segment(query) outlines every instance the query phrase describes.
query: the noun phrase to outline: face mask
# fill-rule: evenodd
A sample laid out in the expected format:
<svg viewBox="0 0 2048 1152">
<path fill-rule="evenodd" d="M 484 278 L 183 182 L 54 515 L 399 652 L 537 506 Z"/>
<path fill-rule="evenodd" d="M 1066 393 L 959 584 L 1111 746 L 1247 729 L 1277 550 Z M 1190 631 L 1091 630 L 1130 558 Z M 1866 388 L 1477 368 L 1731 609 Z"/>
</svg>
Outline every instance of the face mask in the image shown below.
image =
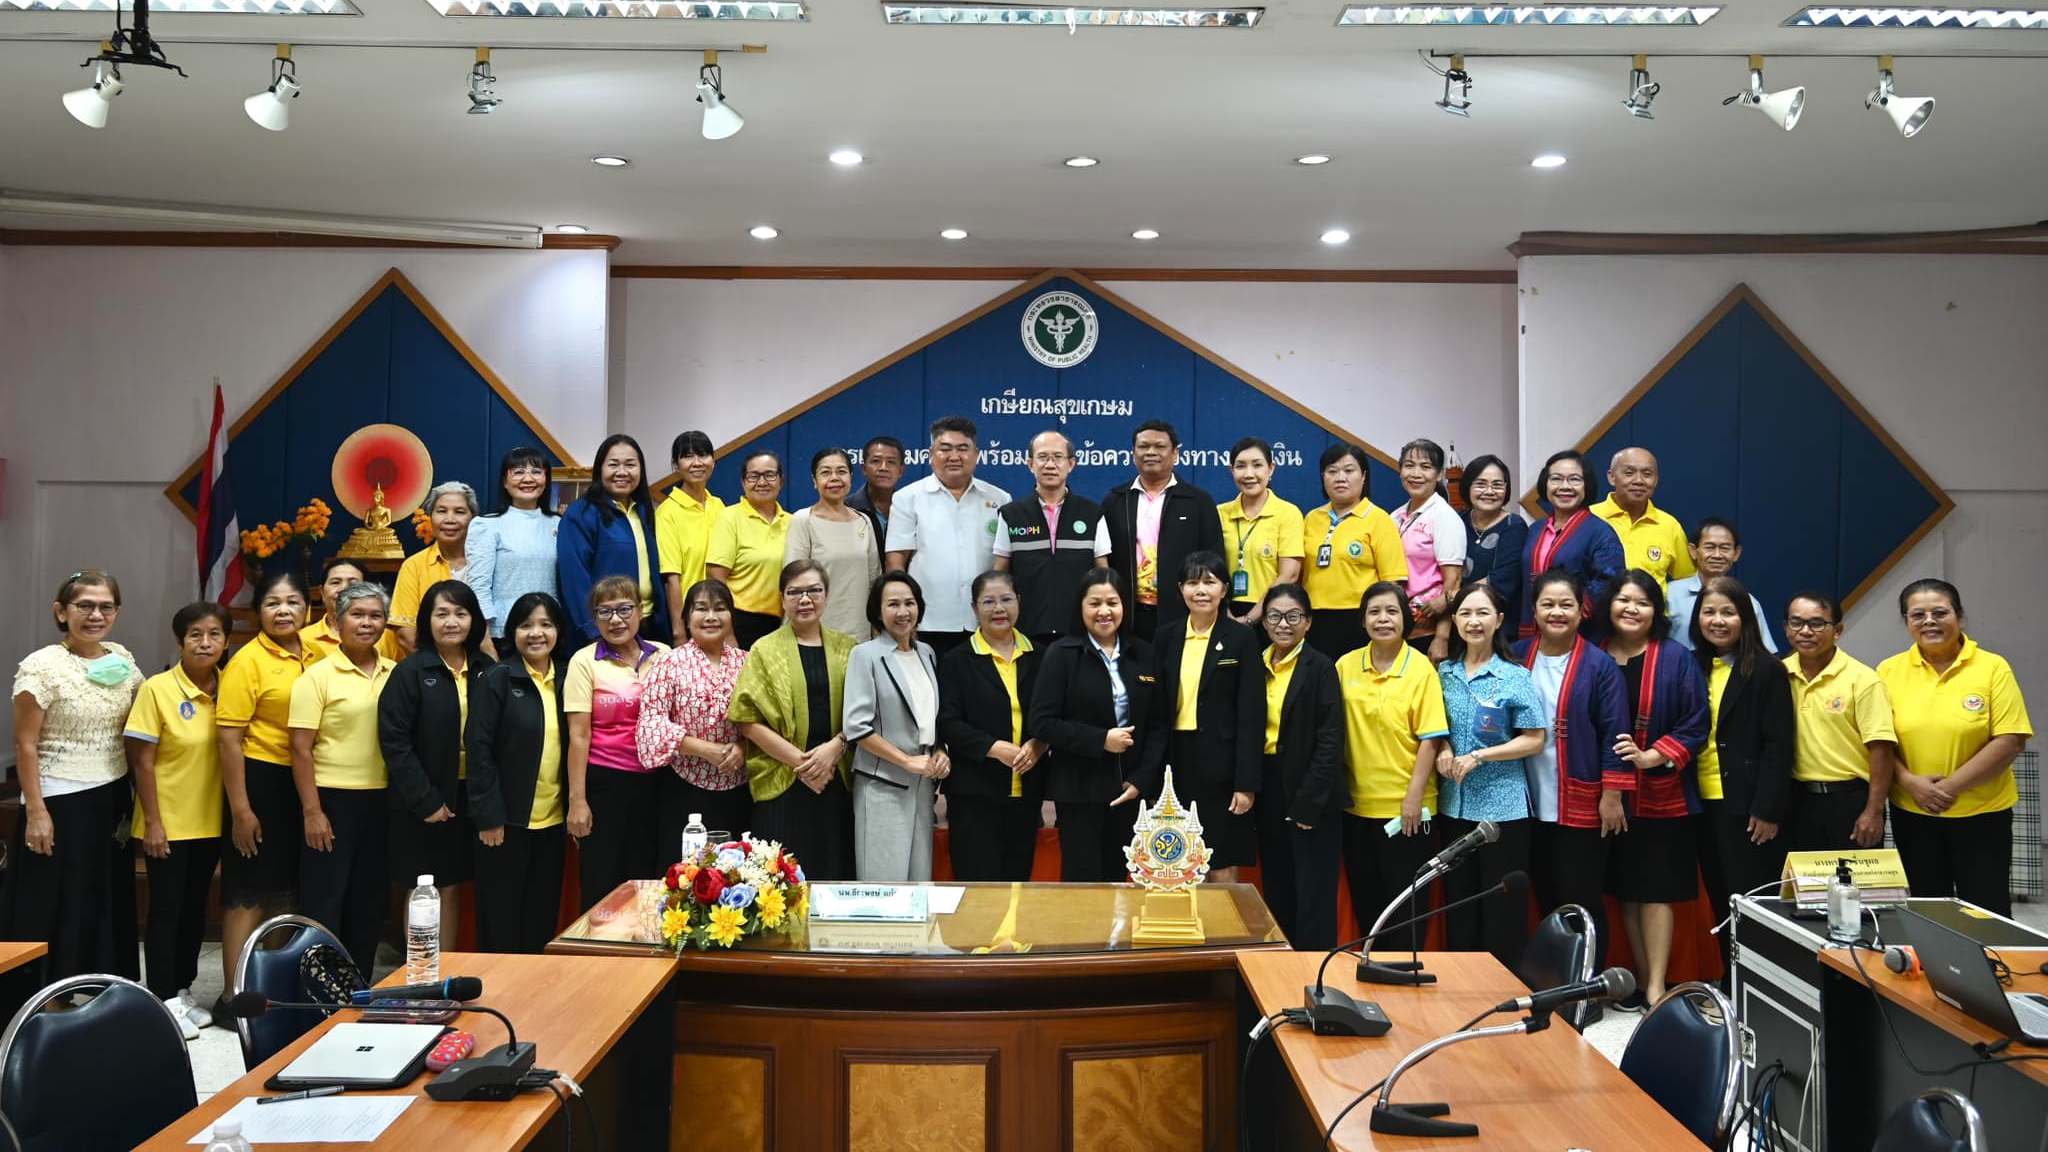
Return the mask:
<svg viewBox="0 0 2048 1152">
<path fill-rule="evenodd" d="M 116 653 L 110 651 L 86 664 L 86 675 L 93 683 L 105 686 L 115 686 L 123 683 L 131 676 L 132 666 L 126 658 Z"/>
</svg>

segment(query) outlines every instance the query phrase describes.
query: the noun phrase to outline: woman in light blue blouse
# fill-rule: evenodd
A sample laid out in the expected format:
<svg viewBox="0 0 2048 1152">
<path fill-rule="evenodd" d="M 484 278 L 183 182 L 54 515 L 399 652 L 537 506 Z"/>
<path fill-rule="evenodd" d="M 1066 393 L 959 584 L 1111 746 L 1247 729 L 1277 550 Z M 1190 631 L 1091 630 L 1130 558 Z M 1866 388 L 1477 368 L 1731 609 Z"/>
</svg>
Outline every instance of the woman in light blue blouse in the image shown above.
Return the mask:
<svg viewBox="0 0 2048 1152">
<path fill-rule="evenodd" d="M 502 460 L 500 495 L 496 510 L 471 522 L 465 546 L 467 565 L 462 577 L 473 589 L 488 623 L 495 651 L 505 653 L 506 615 L 513 603 L 527 593 L 557 594 L 556 536 L 559 519 L 546 505 L 551 489 L 551 467 L 548 457 L 538 449 L 521 446 L 510 451 Z"/>
<path fill-rule="evenodd" d="M 1543 748 L 1546 723 L 1543 709 L 1527 670 L 1512 661 L 1506 628 L 1508 605 L 1498 590 L 1482 583 L 1461 587 L 1448 609 L 1453 625 L 1447 659 L 1438 665 L 1450 733 L 1449 747 L 1438 756 L 1440 814 L 1447 840 L 1465 834 L 1484 819 L 1500 826 L 1499 840 L 1480 849 L 1473 862 L 1445 878 L 1445 898 L 1452 901 L 1484 891 L 1510 872 L 1529 868 L 1532 809 L 1523 760 Z M 1526 944 L 1527 907 L 1491 907 L 1484 902 L 1450 912 L 1447 945 L 1453 951 L 1487 950 L 1512 970 Z"/>
</svg>

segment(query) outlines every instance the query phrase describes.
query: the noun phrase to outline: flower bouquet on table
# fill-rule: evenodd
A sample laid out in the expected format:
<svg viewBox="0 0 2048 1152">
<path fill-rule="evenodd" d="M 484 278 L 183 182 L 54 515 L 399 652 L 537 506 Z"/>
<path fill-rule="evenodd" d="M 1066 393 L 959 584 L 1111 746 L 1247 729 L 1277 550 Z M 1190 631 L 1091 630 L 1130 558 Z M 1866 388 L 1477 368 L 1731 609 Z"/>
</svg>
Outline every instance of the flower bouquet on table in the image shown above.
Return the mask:
<svg viewBox="0 0 2048 1152">
<path fill-rule="evenodd" d="M 807 884 L 796 856 L 784 851 L 780 842 L 743 837 L 703 848 L 696 855 L 672 864 L 665 875 L 659 925 L 663 942 L 678 952 L 692 945 L 702 950 L 714 947 L 731 948 L 744 938 L 780 929 L 806 914 Z"/>
</svg>

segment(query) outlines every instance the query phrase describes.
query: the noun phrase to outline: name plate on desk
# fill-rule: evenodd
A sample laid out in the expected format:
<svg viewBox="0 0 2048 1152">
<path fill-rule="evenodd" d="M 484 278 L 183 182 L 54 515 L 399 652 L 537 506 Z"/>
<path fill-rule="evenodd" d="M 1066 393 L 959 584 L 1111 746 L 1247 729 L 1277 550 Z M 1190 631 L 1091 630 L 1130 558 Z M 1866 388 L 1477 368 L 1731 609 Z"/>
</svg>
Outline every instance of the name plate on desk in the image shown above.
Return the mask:
<svg viewBox="0 0 2048 1152">
<path fill-rule="evenodd" d="M 1869 906 L 1903 903 L 1908 893 L 1908 881 L 1897 849 L 1878 848 L 1846 851 L 1787 852 L 1780 898 L 1794 900 L 1799 907 L 1825 906 L 1828 888 L 1840 863 L 1846 860 L 1863 904 Z"/>
<path fill-rule="evenodd" d="M 929 889 L 915 885 L 829 884 L 811 883 L 809 919 L 825 922 L 888 923 L 923 923 L 929 919 Z"/>
</svg>

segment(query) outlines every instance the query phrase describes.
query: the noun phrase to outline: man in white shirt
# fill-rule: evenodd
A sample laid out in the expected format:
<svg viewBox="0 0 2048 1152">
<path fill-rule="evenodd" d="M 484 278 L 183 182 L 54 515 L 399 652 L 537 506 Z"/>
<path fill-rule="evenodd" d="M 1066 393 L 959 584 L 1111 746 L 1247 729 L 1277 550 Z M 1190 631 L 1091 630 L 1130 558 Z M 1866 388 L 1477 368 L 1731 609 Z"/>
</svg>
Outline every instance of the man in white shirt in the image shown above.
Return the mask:
<svg viewBox="0 0 2048 1152">
<path fill-rule="evenodd" d="M 1688 550 L 1697 570 L 1694 575 L 1671 581 L 1667 589 L 1667 609 L 1671 622 L 1671 638 L 1688 649 L 1694 648 L 1691 629 L 1697 599 L 1706 581 L 1727 574 L 1739 560 L 1742 550 L 1737 531 L 1732 523 L 1719 517 L 1706 517 L 1701 520 L 1691 534 Z M 1750 596 L 1763 646 L 1775 655 L 1778 651 L 1761 604 L 1752 592 Z"/>
<path fill-rule="evenodd" d="M 976 425 L 964 416 L 943 417 L 931 425 L 931 475 L 896 490 L 888 522 L 886 570 L 907 570 L 922 588 L 925 603 L 919 636 L 941 655 L 966 639 L 977 625 L 969 592 L 973 577 L 991 568 L 1000 510 L 1011 498 L 1005 490 L 974 478 L 978 449 Z"/>
</svg>

